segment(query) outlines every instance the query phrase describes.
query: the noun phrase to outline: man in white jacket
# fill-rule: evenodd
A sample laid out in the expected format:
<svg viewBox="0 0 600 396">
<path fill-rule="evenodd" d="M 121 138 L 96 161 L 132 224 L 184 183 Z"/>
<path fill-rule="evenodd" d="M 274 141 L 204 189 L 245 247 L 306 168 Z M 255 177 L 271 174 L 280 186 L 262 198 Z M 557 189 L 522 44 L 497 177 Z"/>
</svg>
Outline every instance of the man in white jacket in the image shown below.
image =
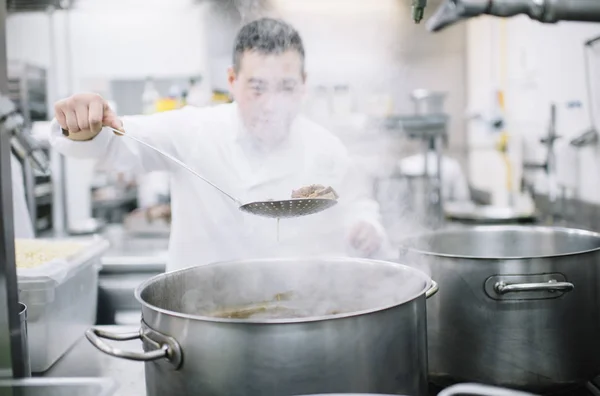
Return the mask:
<svg viewBox="0 0 600 396">
<path fill-rule="evenodd" d="M 280 256 L 353 255 L 368 257 L 384 255 L 385 234 L 380 222 L 378 204 L 371 199 L 366 181 L 353 165 L 343 144 L 328 131 L 298 114 L 305 88 L 304 49 L 299 33 L 288 24 L 279 20 L 264 18 L 245 25 L 239 32 L 235 43 L 233 65 L 228 71 L 228 80 L 235 103 L 206 108 L 187 108 L 158 114 L 118 118 L 103 98 L 94 94 L 78 94 L 55 103 L 56 119 L 51 130 L 51 142 L 55 149 L 68 156 L 99 159 L 103 165 L 115 170 L 169 171 L 172 179 L 172 225 L 168 270 L 232 259 Z M 293 189 L 312 184 L 331 186 L 341 195 L 337 206 L 318 214 L 282 221 L 278 230 L 276 221 L 243 213 L 232 201 L 202 181 L 155 152 L 127 138 L 119 137 L 103 126 L 120 129 L 175 156 L 243 201 L 290 198 Z"/>
</svg>

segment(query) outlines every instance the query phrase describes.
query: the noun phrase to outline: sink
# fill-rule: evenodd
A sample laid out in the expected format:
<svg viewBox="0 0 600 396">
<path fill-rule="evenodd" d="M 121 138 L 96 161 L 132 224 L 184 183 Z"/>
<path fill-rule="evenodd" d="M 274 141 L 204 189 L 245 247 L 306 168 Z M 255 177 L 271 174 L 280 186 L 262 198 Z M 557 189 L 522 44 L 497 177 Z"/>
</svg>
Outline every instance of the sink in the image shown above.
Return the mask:
<svg viewBox="0 0 600 396">
<path fill-rule="evenodd" d="M 0 379 L 0 395 L 21 396 L 109 396 L 113 395 L 116 388 L 116 383 L 112 380 L 108 378 L 28 378 L 24 379 Z"/>
</svg>

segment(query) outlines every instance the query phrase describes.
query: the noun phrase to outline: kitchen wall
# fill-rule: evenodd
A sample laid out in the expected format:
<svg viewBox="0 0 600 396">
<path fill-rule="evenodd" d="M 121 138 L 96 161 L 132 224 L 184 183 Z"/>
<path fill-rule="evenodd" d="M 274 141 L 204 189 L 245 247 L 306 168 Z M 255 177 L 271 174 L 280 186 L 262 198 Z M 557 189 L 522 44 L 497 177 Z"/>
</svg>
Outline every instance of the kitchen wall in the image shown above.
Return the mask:
<svg viewBox="0 0 600 396">
<path fill-rule="evenodd" d="M 415 88 L 448 91 L 446 110 L 451 114 L 450 135 L 450 149 L 455 156 L 464 159 L 466 145 L 463 114 L 465 103 L 465 25 L 456 25 L 440 35 L 429 34 L 422 25 L 415 25 L 410 18 L 410 5 L 404 0 L 380 0 L 369 2 L 358 0 L 248 0 L 194 2 L 190 0 L 177 0 L 166 2 L 158 0 L 111 0 L 105 1 L 79 0 L 71 13 L 56 12 L 53 20 L 44 13 L 13 14 L 8 21 L 8 52 L 10 58 L 25 60 L 47 66 L 54 64 L 57 84 L 51 97 L 63 97 L 81 89 L 107 93 L 106 79 L 142 78 L 147 75 L 172 76 L 201 73 L 210 77 L 214 88 L 226 89 L 225 68 L 231 63 L 232 41 L 242 23 L 262 15 L 282 17 L 294 24 L 300 31 L 306 44 L 310 91 L 317 85 L 349 84 L 356 102 L 356 109 L 362 112 L 373 93 L 391 96 L 394 113 L 411 113 L 413 109 L 408 94 Z M 372 147 L 367 149 L 362 141 L 360 151 L 371 151 L 375 157 L 379 151 L 388 150 L 392 158 L 406 155 L 414 146 L 393 137 L 379 141 L 374 146 L 371 134 L 368 140 Z M 361 123 L 349 118 L 336 127 L 343 132 L 360 128 Z M 431 14 L 440 0 L 431 0 L 426 11 Z"/>
<path fill-rule="evenodd" d="M 511 135 L 511 156 L 515 182 L 519 182 L 523 160 L 541 162 L 545 160 L 545 149 L 538 140 L 547 133 L 550 114 L 550 103 L 557 103 L 557 132 L 564 137 L 557 142 L 558 184 L 567 187 L 567 191 L 588 202 L 600 203 L 600 184 L 595 182 L 600 170 L 600 150 L 597 146 L 576 150 L 568 147 L 568 142 L 591 126 L 589 109 L 600 118 L 600 101 L 589 102 L 586 91 L 584 52 L 583 42 L 600 34 L 599 24 L 573 23 L 561 23 L 554 25 L 545 25 L 530 20 L 526 17 L 518 17 L 505 20 L 484 17 L 469 21 L 467 30 L 469 105 L 471 111 L 489 112 L 492 92 L 496 87 L 505 90 L 507 130 Z M 494 202 L 506 203 L 505 166 L 493 147 L 494 139 L 482 122 L 471 122 L 468 127 L 471 150 L 470 163 L 470 177 L 477 186 L 494 191 Z M 600 92 L 600 51 L 597 51 L 590 63 L 594 78 L 593 87 L 597 99 Z M 537 172 L 532 176 L 537 191 L 544 193 L 548 191 L 548 180 L 542 172 Z M 569 109 L 566 104 L 573 101 L 580 101 L 584 107 Z"/>
<path fill-rule="evenodd" d="M 7 48 L 8 58 L 32 63 L 49 68 L 49 93 L 50 109 L 55 100 L 79 91 L 91 91 L 109 95 L 109 80 L 143 79 L 147 76 L 172 77 L 208 74 L 204 19 L 208 4 L 197 4 L 190 0 L 106 0 L 100 1 L 82 0 L 77 3 L 77 8 L 69 12 L 57 11 L 51 15 L 44 12 L 21 13 L 9 15 L 7 21 Z M 69 209 L 69 223 L 73 228 L 91 216 L 91 199 L 90 186 L 94 170 L 94 161 L 68 158 L 66 166 L 66 193 L 68 202 L 80 202 L 77 206 Z M 57 188 L 54 200 L 61 200 Z"/>
<path fill-rule="evenodd" d="M 56 89 L 55 96 L 60 97 L 82 90 L 106 91 L 107 87 L 105 81 L 109 79 L 143 78 L 150 75 L 158 77 L 184 76 L 208 73 L 204 19 L 207 4 L 198 4 L 188 0 L 173 0 L 166 2 L 157 0 L 89 1 L 77 2 L 77 8 L 69 12 L 57 11 L 52 18 L 45 12 L 12 14 L 7 18 L 7 50 L 9 59 L 18 59 L 49 67 L 56 64 L 52 70 L 56 75 Z"/>
<path fill-rule="evenodd" d="M 423 24 L 416 26 L 410 17 L 410 3 L 404 0 L 255 0 L 210 1 L 174 0 L 167 2 L 159 0 L 79 0 L 74 10 L 68 13 L 59 11 L 51 18 L 45 13 L 12 14 L 8 20 L 8 52 L 10 58 L 28 61 L 45 66 L 56 65 L 50 72 L 57 84 L 51 87 L 51 98 L 60 98 L 81 90 L 108 93 L 107 79 L 139 79 L 148 75 L 168 77 L 200 73 L 209 77 L 214 88 L 226 89 L 225 70 L 231 61 L 233 40 L 241 24 L 259 16 L 277 16 L 290 21 L 301 33 L 307 49 L 307 68 L 309 75 L 309 94 L 318 85 L 349 85 L 354 99 L 354 110 L 363 113 L 373 95 L 388 96 L 393 104 L 391 111 L 397 114 L 409 114 L 414 111 L 409 96 L 412 89 L 423 88 L 449 92 L 445 110 L 451 115 L 449 130 L 449 152 L 466 166 L 466 136 L 463 115 L 466 101 L 465 46 L 466 25 L 459 24 L 438 35 L 428 34 Z M 377 130 L 365 130 L 365 118 L 349 116 L 330 125 L 374 171 L 389 170 L 402 157 L 414 152 L 417 146 L 403 138 L 401 132 L 387 133 Z M 441 1 L 430 0 L 425 14 L 429 16 Z"/>
</svg>

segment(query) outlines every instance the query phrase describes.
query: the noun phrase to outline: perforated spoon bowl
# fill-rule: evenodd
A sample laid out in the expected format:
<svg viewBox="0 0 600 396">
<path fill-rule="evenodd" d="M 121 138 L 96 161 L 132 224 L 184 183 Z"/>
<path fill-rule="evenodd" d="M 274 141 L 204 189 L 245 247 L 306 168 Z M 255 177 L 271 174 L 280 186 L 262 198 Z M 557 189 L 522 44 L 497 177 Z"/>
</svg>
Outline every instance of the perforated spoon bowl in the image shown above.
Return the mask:
<svg viewBox="0 0 600 396">
<path fill-rule="evenodd" d="M 233 201 L 238 206 L 241 211 L 258 216 L 277 219 L 299 217 L 318 213 L 330 208 L 338 202 L 334 199 L 320 198 L 297 198 L 286 200 L 254 201 L 256 202 L 243 203 L 197 172 L 181 161 L 146 142 L 117 129 L 110 128 L 116 135 L 126 137 L 139 143 L 155 151 L 188 171 L 210 185 Z"/>
</svg>

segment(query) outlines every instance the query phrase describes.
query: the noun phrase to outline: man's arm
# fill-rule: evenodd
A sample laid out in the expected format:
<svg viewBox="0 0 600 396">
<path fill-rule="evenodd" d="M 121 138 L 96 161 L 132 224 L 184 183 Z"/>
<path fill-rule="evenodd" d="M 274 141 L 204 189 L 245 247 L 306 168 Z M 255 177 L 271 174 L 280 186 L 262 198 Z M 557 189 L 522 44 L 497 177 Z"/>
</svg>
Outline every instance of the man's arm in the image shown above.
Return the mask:
<svg viewBox="0 0 600 396">
<path fill-rule="evenodd" d="M 190 117 L 194 118 L 195 113 L 203 110 L 193 109 L 184 109 L 150 115 L 118 118 L 110 109 L 103 108 L 96 102 L 103 99 L 96 95 L 84 94 L 78 99 L 76 94 L 69 103 L 56 103 L 56 119 L 52 122 L 50 140 L 52 147 L 64 155 L 77 158 L 89 158 L 98 159 L 100 167 L 117 171 L 148 172 L 158 170 L 169 170 L 172 164 L 160 154 L 126 137 L 116 136 L 108 126 L 122 130 L 178 158 L 184 157 L 186 153 L 185 135 Z"/>
</svg>

